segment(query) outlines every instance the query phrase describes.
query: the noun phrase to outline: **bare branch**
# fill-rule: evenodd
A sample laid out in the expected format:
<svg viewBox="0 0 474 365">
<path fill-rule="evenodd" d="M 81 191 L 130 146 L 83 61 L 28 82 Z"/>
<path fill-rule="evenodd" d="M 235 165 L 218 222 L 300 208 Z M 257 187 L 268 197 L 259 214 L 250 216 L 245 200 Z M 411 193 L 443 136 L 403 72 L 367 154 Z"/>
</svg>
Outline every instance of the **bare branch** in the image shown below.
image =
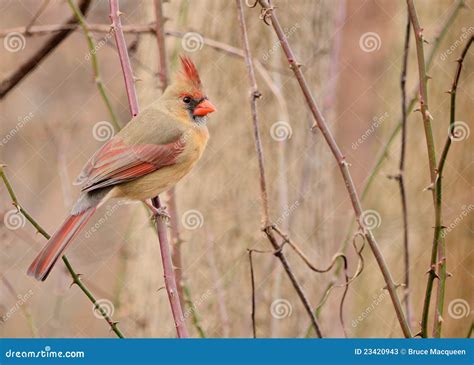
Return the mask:
<svg viewBox="0 0 474 365">
<path fill-rule="evenodd" d="M 13 72 L 3 80 L 0 83 L 0 99 L 2 99 L 18 84 L 31 72 L 64 40 L 71 33 L 72 29 L 65 29 L 50 37 L 44 44 Z M 91 0 L 82 0 L 79 6 L 80 11 L 84 14 L 86 14 L 89 8 Z M 65 23 L 65 25 L 77 27 L 78 22 L 75 16 L 74 16 Z"/>
<path fill-rule="evenodd" d="M 392 300 L 401 328 L 406 338 L 412 336 L 401 306 L 391 274 L 372 232 L 364 227 L 360 220 L 363 211 L 345 158 L 342 154 L 315 101 L 298 63 L 281 26 L 275 14 L 275 8 L 270 5 L 267 0 L 259 0 L 262 10 L 261 18 L 265 21 L 271 23 L 280 41 L 280 43 L 289 63 L 290 67 L 293 71 L 303 93 L 309 108 L 314 117 L 315 123 L 313 127 L 319 128 L 337 162 L 346 186 L 349 196 L 351 200 L 355 215 L 361 229 L 365 235 L 373 252 L 382 273 Z"/>
<path fill-rule="evenodd" d="M 166 222 L 162 219 L 157 218 L 155 222 L 160 245 L 163 267 L 165 284 L 177 332 L 178 337 L 183 338 L 188 337 L 188 334 L 182 309 L 177 292 L 176 280 L 174 274 L 170 250 L 170 246 L 168 240 Z M 138 115 L 139 110 L 138 101 L 136 93 L 134 79 L 120 20 L 120 14 L 118 0 L 109 0 L 110 10 L 110 18 L 111 18 L 124 77 L 130 109 L 132 116 Z M 152 199 L 155 208 L 161 208 L 161 203 L 158 196 Z"/>
</svg>

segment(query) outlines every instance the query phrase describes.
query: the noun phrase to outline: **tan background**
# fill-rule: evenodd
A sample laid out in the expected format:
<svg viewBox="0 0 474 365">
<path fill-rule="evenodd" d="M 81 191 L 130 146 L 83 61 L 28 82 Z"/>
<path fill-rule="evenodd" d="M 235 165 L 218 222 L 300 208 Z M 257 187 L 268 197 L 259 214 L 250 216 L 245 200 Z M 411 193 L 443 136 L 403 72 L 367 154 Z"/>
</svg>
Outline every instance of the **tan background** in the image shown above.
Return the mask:
<svg viewBox="0 0 474 365">
<path fill-rule="evenodd" d="M 211 140 L 202 161 L 177 187 L 179 216 L 196 209 L 200 227 L 187 230 L 180 221 L 182 235 L 183 273 L 203 329 L 208 337 L 251 337 L 250 301 L 251 297 L 247 248 L 271 248 L 260 230 L 260 208 L 257 165 L 248 102 L 248 82 L 243 61 L 205 46 L 189 54 L 198 66 L 207 94 L 219 110 L 210 117 Z M 339 1 L 277 1 L 279 18 L 286 30 L 293 30 L 288 37 L 345 156 L 350 163 L 356 186 L 360 191 L 377 155 L 400 116 L 400 75 L 406 14 L 405 1 L 348 1 L 341 23 Z M 51 234 L 66 214 L 79 190 L 70 184 L 86 160 L 102 144 L 92 136 L 95 123 L 111 120 L 94 84 L 83 32 L 76 31 L 7 97 L 0 102 L 0 137 L 8 135 L 21 119 L 32 113 L 31 119 L 0 150 L 0 161 L 9 166 L 6 170 L 21 203 Z M 318 266 L 325 267 L 343 241 L 353 213 L 335 162 L 321 135 L 308 132 L 311 119 L 299 89 L 286 64 L 270 27 L 263 25 L 257 9 L 245 9 L 252 53 L 268 70 L 287 103 L 280 104 L 258 73 L 258 83 L 263 96 L 258 103 L 272 218 L 285 228 Z M 147 221 L 149 213 L 139 205 L 116 206 L 112 203 L 100 210 L 68 253 L 70 260 L 97 297 L 114 302 L 114 316 L 126 337 L 173 337 L 174 330 L 164 285 L 156 235 Z M 25 270 L 45 241 L 28 223 L 16 231 L 0 225 L 1 252 L 0 271 L 18 294 L 28 296 L 22 306 L 1 282 L 0 314 L 19 308 L 0 324 L 2 337 L 31 337 L 33 326 L 41 337 L 114 337 L 105 322 L 93 316 L 92 305 L 76 287 L 69 288 L 70 279 L 60 263 L 47 282 L 37 283 L 25 275 Z M 445 171 L 444 190 L 444 225 L 448 225 L 463 217 L 446 237 L 448 250 L 448 278 L 443 336 L 465 337 L 472 321 L 473 166 L 471 137 L 453 144 Z M 423 192 L 429 180 L 425 142 L 420 114 L 412 113 L 408 117 L 407 187 L 410 227 L 413 330 L 418 331 L 429 263 L 434 218 L 430 192 Z M 272 255 L 255 255 L 257 297 L 257 334 L 261 337 L 298 337 L 304 335 L 309 321 L 287 278 Z M 389 297 L 382 290 L 384 283 L 369 248 L 365 250 L 366 268 L 358 280 L 351 285 L 344 312 L 348 335 L 356 337 L 402 336 Z M 379 212 L 382 224 L 374 231 L 396 282 L 403 281 L 402 228 L 400 200 L 397 183 L 385 177 L 398 172 L 399 135 L 363 207 Z M 165 5 L 166 29 L 197 33 L 240 48 L 235 3 L 220 1 L 172 1 Z M 430 105 L 438 155 L 446 137 L 449 114 L 449 90 L 463 42 L 444 60 L 436 55 L 429 85 Z M 159 96 L 156 40 L 150 35 L 127 35 L 128 43 L 139 40 L 133 59 L 141 108 Z M 97 52 L 102 80 L 122 123 L 130 119 L 119 61 L 112 38 Z M 468 54 L 458 90 L 457 119 L 472 127 L 474 88 L 474 59 L 472 51 Z M 0 22 L 2 29 L 26 25 L 39 7 L 40 1 L 1 1 Z M 287 254 L 313 306 L 317 304 L 332 274 L 314 274 L 292 253 Z M 416 1 L 420 20 L 429 41 L 455 1 Z M 438 50 L 442 53 L 474 31 L 472 2 L 468 0 Z M 13 53 L 0 46 L 0 75 L 2 79 L 41 44 L 45 37 L 27 37 L 24 50 Z M 341 288 L 335 290 L 319 315 L 325 335 L 335 337 L 344 335 L 337 317 Z M 153 21 L 152 1 L 121 1 L 124 24 L 143 24 Z M 71 15 L 65 1 L 52 1 L 35 24 L 58 24 Z M 107 2 L 94 0 L 87 18 L 89 23 L 109 24 Z M 291 124 L 292 138 L 279 143 L 269 133 L 277 120 Z M 358 42 L 367 31 L 378 34 L 380 41 L 375 52 L 363 52 Z M 278 299 L 288 300 L 292 314 L 280 320 L 271 315 L 271 304 Z M 412 41 L 409 61 L 408 91 L 417 83 L 416 55 Z M 184 51 L 181 39 L 167 37 L 169 59 Z M 467 314 L 459 319 L 448 314 L 448 306 L 461 298 Z M 371 126 L 373 119 L 385 115 L 383 121 L 360 146 L 352 147 Z M 13 208 L 2 184 L 0 188 L 0 214 L 5 214 Z M 349 251 L 351 273 L 356 268 L 357 258 Z M 187 324 L 193 336 L 199 336 L 188 315 Z M 96 233 L 85 235 L 96 222 L 100 226 Z M 367 314 L 363 322 L 352 324 L 363 312 Z M 341 41 L 339 58 L 333 48 Z M 30 327 L 24 311 L 31 313 Z M 98 42 L 105 34 L 94 34 Z"/>
</svg>

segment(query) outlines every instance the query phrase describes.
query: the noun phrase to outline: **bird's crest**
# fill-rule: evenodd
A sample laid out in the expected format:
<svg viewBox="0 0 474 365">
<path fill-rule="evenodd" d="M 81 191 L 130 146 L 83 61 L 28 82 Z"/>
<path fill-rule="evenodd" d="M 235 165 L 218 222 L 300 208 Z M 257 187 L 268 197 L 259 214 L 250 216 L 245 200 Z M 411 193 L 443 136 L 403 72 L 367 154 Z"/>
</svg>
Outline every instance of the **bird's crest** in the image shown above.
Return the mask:
<svg viewBox="0 0 474 365">
<path fill-rule="evenodd" d="M 188 81 L 192 83 L 195 87 L 200 88 L 201 88 L 201 81 L 197 70 L 196 67 L 190 58 L 186 56 L 180 56 L 181 63 L 182 67 L 182 75 L 186 81 Z"/>
</svg>

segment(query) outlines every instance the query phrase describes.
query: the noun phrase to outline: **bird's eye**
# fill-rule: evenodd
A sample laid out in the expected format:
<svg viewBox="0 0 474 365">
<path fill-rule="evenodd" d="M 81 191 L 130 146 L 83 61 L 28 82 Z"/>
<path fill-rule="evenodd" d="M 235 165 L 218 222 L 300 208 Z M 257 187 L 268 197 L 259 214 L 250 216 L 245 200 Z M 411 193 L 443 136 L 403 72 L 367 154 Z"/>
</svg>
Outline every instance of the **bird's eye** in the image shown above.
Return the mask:
<svg viewBox="0 0 474 365">
<path fill-rule="evenodd" d="M 186 96 L 182 98 L 183 102 L 187 104 L 191 102 L 191 97 L 187 96 Z"/>
</svg>

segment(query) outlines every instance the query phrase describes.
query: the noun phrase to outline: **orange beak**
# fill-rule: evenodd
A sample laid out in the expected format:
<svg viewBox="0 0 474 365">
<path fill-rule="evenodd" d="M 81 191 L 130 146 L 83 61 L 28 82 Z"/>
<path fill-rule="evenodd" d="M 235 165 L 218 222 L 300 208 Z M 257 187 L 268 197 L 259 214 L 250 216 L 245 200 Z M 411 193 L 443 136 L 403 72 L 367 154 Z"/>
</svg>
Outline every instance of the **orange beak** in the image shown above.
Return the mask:
<svg viewBox="0 0 474 365">
<path fill-rule="evenodd" d="M 194 116 L 204 116 L 215 111 L 216 111 L 216 109 L 214 105 L 208 100 L 206 99 L 196 106 L 193 113 Z"/>
</svg>

